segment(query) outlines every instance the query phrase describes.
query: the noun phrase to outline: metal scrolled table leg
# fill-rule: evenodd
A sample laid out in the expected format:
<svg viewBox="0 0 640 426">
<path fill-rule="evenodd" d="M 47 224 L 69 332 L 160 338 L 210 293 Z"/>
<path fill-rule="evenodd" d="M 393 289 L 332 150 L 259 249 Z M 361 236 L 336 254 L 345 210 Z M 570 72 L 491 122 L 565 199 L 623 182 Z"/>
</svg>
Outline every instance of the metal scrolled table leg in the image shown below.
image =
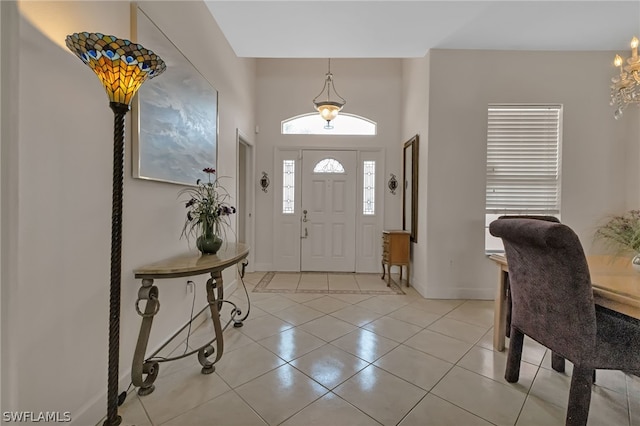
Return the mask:
<svg viewBox="0 0 640 426">
<path fill-rule="evenodd" d="M 159 366 L 157 362 L 153 361 L 145 361 L 145 355 L 153 319 L 159 310 L 160 305 L 158 299 L 158 288 L 154 286 L 152 279 L 142 279 L 142 286 L 139 290 L 136 305 L 136 312 L 143 317 L 134 355 L 132 366 L 132 381 L 134 386 L 139 387 L 138 392 L 140 396 L 148 395 L 154 391 L 155 387 L 152 383 L 156 380 L 159 370 Z M 139 306 L 141 300 L 146 300 L 146 305 L 143 313 L 140 309 Z M 145 374 L 146 378 L 142 379 Z"/>
<path fill-rule="evenodd" d="M 220 271 L 211 272 L 211 278 L 208 279 L 206 284 L 207 300 L 210 308 L 213 325 L 214 327 L 216 347 L 215 351 L 210 344 L 200 349 L 198 353 L 198 360 L 203 367 L 201 371 L 204 374 L 212 374 L 215 370 L 215 364 L 219 361 L 222 356 L 224 348 L 223 339 L 223 333 L 220 320 L 219 311 L 222 305 L 223 286 L 222 275 Z M 212 362 L 207 359 L 213 352 L 216 352 L 215 360 Z M 216 299 L 215 289 L 218 289 L 218 296 Z"/>
</svg>

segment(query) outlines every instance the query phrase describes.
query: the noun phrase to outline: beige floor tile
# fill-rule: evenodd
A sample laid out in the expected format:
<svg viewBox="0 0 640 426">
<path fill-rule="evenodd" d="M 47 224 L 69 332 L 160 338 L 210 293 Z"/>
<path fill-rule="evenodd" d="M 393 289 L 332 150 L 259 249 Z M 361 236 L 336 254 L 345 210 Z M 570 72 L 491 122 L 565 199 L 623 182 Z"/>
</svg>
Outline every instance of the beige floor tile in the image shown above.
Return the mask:
<svg viewBox="0 0 640 426">
<path fill-rule="evenodd" d="M 324 316 L 324 313 L 310 307 L 304 305 L 296 304 L 295 305 L 280 311 L 274 313 L 273 315 L 293 325 L 299 325 L 320 317 Z"/>
<path fill-rule="evenodd" d="M 422 330 L 422 327 L 407 323 L 387 316 L 388 317 L 382 317 L 363 326 L 363 328 L 372 332 L 378 335 L 395 341 L 401 343 L 408 339 Z"/>
<path fill-rule="evenodd" d="M 526 394 L 485 377 L 458 367 L 454 367 L 433 389 L 432 393 L 486 420 L 498 425 L 511 425 L 515 423 L 526 398 Z"/>
<path fill-rule="evenodd" d="M 401 422 L 399 426 L 492 426 L 490 423 L 438 397 L 432 394 L 427 394 L 418 404 Z"/>
<path fill-rule="evenodd" d="M 329 391 L 316 382 L 315 382 L 293 367 L 287 364 L 280 367 L 236 389 L 237 393 L 270 425 L 277 425 Z"/>
<path fill-rule="evenodd" d="M 350 304 L 356 304 L 368 299 L 375 297 L 373 295 L 365 294 L 329 294 L 329 298 L 330 297 L 343 301 Z"/>
<path fill-rule="evenodd" d="M 234 388 L 284 364 L 286 362 L 268 350 L 256 343 L 251 344 L 225 354 L 221 359 L 216 366 L 216 371 L 228 384 Z"/>
<path fill-rule="evenodd" d="M 125 401 L 122 406 L 119 406 L 118 413 L 122 418 L 122 425 L 151 426 L 152 424 L 140 401 L 135 388 L 133 391 L 129 392 Z"/>
<path fill-rule="evenodd" d="M 565 423 L 566 410 L 556 405 L 551 404 L 543 400 L 531 395 L 529 395 L 526 400 L 521 412 L 517 421 L 516 426 L 563 426 Z"/>
<path fill-rule="evenodd" d="M 494 301 L 467 301 L 447 314 L 446 317 L 454 319 L 475 325 L 490 327 L 494 324 Z"/>
<path fill-rule="evenodd" d="M 163 378 L 161 376 L 155 383 L 155 389 L 153 393 L 139 398 L 153 424 L 161 424 L 226 392 L 231 389 L 216 372 L 207 375 L 201 374 L 200 370 L 184 369 L 179 372 Z"/>
<path fill-rule="evenodd" d="M 462 300 L 455 300 L 433 299 L 418 299 L 409 304 L 408 307 L 422 310 L 436 314 L 444 315 L 447 314 L 465 302 Z"/>
<path fill-rule="evenodd" d="M 468 323 L 446 317 L 443 317 L 427 327 L 427 329 L 433 331 L 470 343 L 474 344 L 480 340 L 489 328 L 476 326 Z"/>
<path fill-rule="evenodd" d="M 301 275 L 298 287 L 298 289 L 303 290 L 319 290 L 328 291 L 328 281 L 327 274 L 305 273 Z"/>
<path fill-rule="evenodd" d="M 278 356 L 288 362 L 316 349 L 326 344 L 326 342 L 298 328 L 293 328 L 259 341 L 258 343 L 265 347 Z"/>
<path fill-rule="evenodd" d="M 255 306 L 267 312 L 272 313 L 285 309 L 294 305 L 296 302 L 288 298 L 278 295 L 277 296 L 256 302 Z"/>
<path fill-rule="evenodd" d="M 600 425 L 607 426 L 611 425 L 622 426 L 628 426 L 630 423 L 627 396 L 603 387 L 595 385 L 592 389 L 590 410 L 587 426 Z"/>
<path fill-rule="evenodd" d="M 331 316 L 335 317 L 352 324 L 360 327 L 377 319 L 383 315 L 370 310 L 356 305 L 353 305 L 331 313 Z"/>
<path fill-rule="evenodd" d="M 517 383 L 510 384 L 504 378 L 507 356 L 507 352 L 497 352 L 480 347 L 475 346 L 456 364 L 461 367 L 494 380 L 510 386 L 523 392 L 528 393 L 539 367 L 522 361 L 520 367 L 520 377 Z"/>
<path fill-rule="evenodd" d="M 243 327 L 240 328 L 241 332 L 254 340 L 260 340 L 278 333 L 293 327 L 293 325 L 272 315 L 266 315 L 258 318 L 245 321 Z"/>
<path fill-rule="evenodd" d="M 534 396 L 546 402 L 565 408 L 567 408 L 571 377 L 564 373 L 559 373 L 552 370 L 548 370 L 540 368 L 537 373 L 532 386 L 529 392 L 529 395 Z"/>
<path fill-rule="evenodd" d="M 452 364 L 406 346 L 400 345 L 376 361 L 373 364 L 407 381 L 428 391 L 454 366 Z"/>
<path fill-rule="evenodd" d="M 358 290 L 358 286 L 355 277 L 356 274 L 350 273 L 348 274 L 328 274 L 328 281 L 330 289 L 339 290 Z"/>
<path fill-rule="evenodd" d="M 630 423 L 633 426 L 640 426 L 640 377 L 633 375 L 627 375 L 626 378 L 627 382 Z"/>
<path fill-rule="evenodd" d="M 249 272 L 245 273 L 243 280 L 248 283 L 252 283 L 256 284 L 263 278 L 266 273 L 267 272 L 261 271 L 256 271 L 254 272 Z"/>
<path fill-rule="evenodd" d="M 277 293 L 266 293 L 254 292 L 250 292 L 250 299 L 252 303 L 254 305 L 259 302 L 263 301 L 267 299 L 279 297 Z"/>
<path fill-rule="evenodd" d="M 418 309 L 409 307 L 403 307 L 387 315 L 389 317 L 396 319 L 419 326 L 424 328 L 441 318 L 441 315 L 427 312 L 423 310 Z"/>
<path fill-rule="evenodd" d="M 288 280 L 274 279 L 268 284 L 268 289 L 275 290 L 296 290 L 299 284 L 298 280 Z"/>
<path fill-rule="evenodd" d="M 304 303 L 304 305 L 327 314 L 343 309 L 352 305 L 345 302 L 326 296 Z"/>
<path fill-rule="evenodd" d="M 308 353 L 302 357 L 298 358 L 291 362 L 293 366 L 327 388 L 331 390 L 370 364 L 330 344 L 325 345 Z"/>
<path fill-rule="evenodd" d="M 429 354 L 446 361 L 454 363 L 461 359 L 473 345 L 469 343 L 458 340 L 448 336 L 425 329 L 404 342 L 404 344 L 413 348 Z"/>
<path fill-rule="evenodd" d="M 425 391 L 373 365 L 370 365 L 334 390 L 335 393 L 384 425 L 396 425 L 412 407 L 416 405 L 425 395 Z"/>
<path fill-rule="evenodd" d="M 376 296 L 372 298 L 362 301 L 356 305 L 373 311 L 378 313 L 382 315 L 386 315 L 408 304 L 404 300 L 394 299 L 394 296 L 388 295 L 390 296 Z"/>
<path fill-rule="evenodd" d="M 318 293 L 284 293 L 286 294 L 282 294 L 282 296 L 294 301 L 298 303 L 303 303 L 319 298 L 324 297 L 324 294 Z"/>
<path fill-rule="evenodd" d="M 301 273 L 293 272 L 278 272 L 273 275 L 272 281 L 276 280 L 282 282 L 287 281 L 292 282 L 296 282 L 296 283 L 300 281 Z"/>
<path fill-rule="evenodd" d="M 237 426 L 263 426 L 267 424 L 233 391 L 229 391 L 220 396 L 193 409 L 163 424 L 162 426 L 191 426 L 214 425 Z"/>
<path fill-rule="evenodd" d="M 332 392 L 330 392 L 306 407 L 294 416 L 285 421 L 281 426 L 325 426 L 329 425 L 334 426 L 379 426 L 380 424 Z"/>
<path fill-rule="evenodd" d="M 522 360 L 531 364 L 539 366 L 541 363 L 547 349 L 547 348 L 530 338 L 525 336 L 523 347 L 522 356 Z"/>
<path fill-rule="evenodd" d="M 381 279 L 381 274 L 357 274 L 355 279 L 360 289 L 365 290 L 387 290 L 387 284 L 386 279 L 384 280 Z"/>
<path fill-rule="evenodd" d="M 252 340 L 242 333 L 239 328 L 234 327 L 231 325 L 223 332 L 224 350 L 226 352 L 231 351 L 252 342 Z M 208 321 L 193 332 L 188 341 L 190 348 L 194 349 L 198 348 L 207 343 L 216 336 L 213 325 L 210 321 Z M 215 343 L 211 344 L 215 347 Z"/>
<path fill-rule="evenodd" d="M 311 404 L 283 423 L 281 426 L 325 426 L 329 425 L 334 426 L 379 426 L 379 423 L 333 393 L 329 393 Z"/>
<path fill-rule="evenodd" d="M 300 328 L 320 338 L 327 342 L 329 342 L 353 331 L 356 327 L 346 322 L 330 316 L 325 316 L 301 325 Z"/>
<path fill-rule="evenodd" d="M 368 362 L 373 362 L 399 345 L 398 342 L 383 337 L 364 329 L 357 329 L 352 332 L 330 343 Z"/>
</svg>

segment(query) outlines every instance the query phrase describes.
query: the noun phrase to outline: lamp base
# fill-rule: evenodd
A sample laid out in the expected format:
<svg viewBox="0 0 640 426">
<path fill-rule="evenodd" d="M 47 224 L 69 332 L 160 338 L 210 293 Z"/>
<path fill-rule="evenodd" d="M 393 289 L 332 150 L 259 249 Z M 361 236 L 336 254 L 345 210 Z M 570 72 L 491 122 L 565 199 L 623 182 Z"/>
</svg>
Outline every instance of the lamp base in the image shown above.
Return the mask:
<svg viewBox="0 0 640 426">
<path fill-rule="evenodd" d="M 121 424 L 122 422 L 122 417 L 119 415 L 117 415 L 114 421 L 109 421 L 111 420 L 107 419 L 103 422 L 103 426 L 117 426 Z"/>
</svg>

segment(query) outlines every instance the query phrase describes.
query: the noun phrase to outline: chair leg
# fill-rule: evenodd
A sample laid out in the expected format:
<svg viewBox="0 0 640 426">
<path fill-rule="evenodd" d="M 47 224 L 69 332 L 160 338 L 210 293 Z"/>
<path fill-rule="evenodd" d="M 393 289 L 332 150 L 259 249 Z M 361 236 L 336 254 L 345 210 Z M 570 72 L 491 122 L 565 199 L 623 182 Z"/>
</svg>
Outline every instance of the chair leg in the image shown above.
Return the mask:
<svg viewBox="0 0 640 426">
<path fill-rule="evenodd" d="M 591 395 L 591 389 L 593 381 L 593 369 L 574 366 L 572 376 L 566 419 L 566 426 L 583 426 L 587 424 Z"/>
<path fill-rule="evenodd" d="M 505 336 L 510 338 L 511 322 L 512 303 L 511 296 L 510 285 L 508 275 L 505 279 L 506 283 L 505 282 L 506 292 L 506 311 L 505 332 Z"/>
<path fill-rule="evenodd" d="M 551 361 L 552 369 L 558 372 L 565 372 L 565 359 L 560 355 L 559 355 L 552 351 L 552 356 Z"/>
<path fill-rule="evenodd" d="M 513 326 L 511 329 L 509 347 L 505 375 L 505 379 L 507 382 L 514 383 L 519 380 L 519 375 L 523 345 L 524 338 L 524 334 Z"/>
</svg>

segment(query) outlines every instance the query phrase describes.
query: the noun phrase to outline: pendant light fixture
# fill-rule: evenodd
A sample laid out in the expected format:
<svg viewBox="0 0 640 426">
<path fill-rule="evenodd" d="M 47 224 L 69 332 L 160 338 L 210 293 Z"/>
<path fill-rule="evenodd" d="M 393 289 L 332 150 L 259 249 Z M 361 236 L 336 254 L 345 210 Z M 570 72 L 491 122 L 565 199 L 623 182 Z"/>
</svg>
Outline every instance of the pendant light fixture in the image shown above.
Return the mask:
<svg viewBox="0 0 640 426">
<path fill-rule="evenodd" d="M 326 74 L 324 85 L 322 90 L 313 100 L 314 107 L 317 109 L 321 116 L 327 123 L 324 129 L 332 129 L 333 127 L 330 122 L 337 117 L 338 113 L 346 103 L 346 100 L 339 95 L 336 90 L 334 84 L 330 66 L 330 57 L 328 60 L 328 71 Z M 331 100 L 332 91 L 337 98 L 336 100 Z"/>
</svg>

